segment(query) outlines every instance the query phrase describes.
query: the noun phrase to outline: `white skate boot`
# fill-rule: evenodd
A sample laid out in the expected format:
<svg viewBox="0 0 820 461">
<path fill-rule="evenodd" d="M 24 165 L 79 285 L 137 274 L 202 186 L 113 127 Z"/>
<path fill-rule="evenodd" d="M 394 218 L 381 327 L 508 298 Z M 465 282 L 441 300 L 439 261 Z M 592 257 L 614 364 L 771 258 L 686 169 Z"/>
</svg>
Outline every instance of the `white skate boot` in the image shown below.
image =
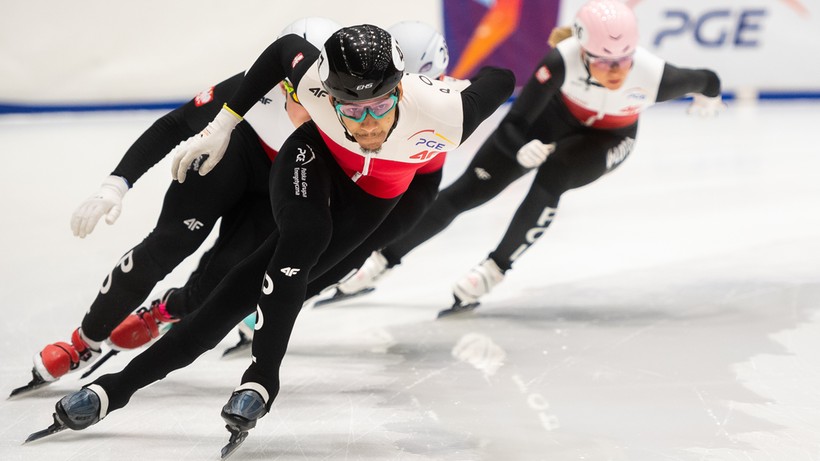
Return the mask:
<svg viewBox="0 0 820 461">
<path fill-rule="evenodd" d="M 503 280 L 504 274 L 498 266 L 492 259 L 488 258 L 480 264 L 474 267 L 466 274 L 458 280 L 452 287 L 455 300 L 454 305 L 449 309 L 440 312 L 438 316 L 441 317 L 474 309 L 479 305 L 479 298 L 490 292 L 492 288 Z"/>
<path fill-rule="evenodd" d="M 335 287 L 335 291 L 331 297 L 317 301 L 313 306 L 318 307 L 370 293 L 375 290 L 375 283 L 390 271 L 387 259 L 378 251 L 374 251 L 371 255 L 354 274 L 341 282 Z"/>
</svg>

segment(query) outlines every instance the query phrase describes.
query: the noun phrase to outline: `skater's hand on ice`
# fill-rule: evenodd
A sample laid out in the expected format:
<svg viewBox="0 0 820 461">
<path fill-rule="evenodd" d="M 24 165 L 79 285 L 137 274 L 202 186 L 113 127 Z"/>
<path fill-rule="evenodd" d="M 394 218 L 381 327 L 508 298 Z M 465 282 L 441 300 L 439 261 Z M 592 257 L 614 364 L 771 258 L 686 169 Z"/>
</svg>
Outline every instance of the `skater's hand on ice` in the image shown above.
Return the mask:
<svg viewBox="0 0 820 461">
<path fill-rule="evenodd" d="M 693 94 L 693 100 L 686 112 L 691 115 L 693 114 L 698 115 L 704 118 L 714 117 L 727 108 L 720 95 L 714 97 L 710 97 L 699 94 Z"/>
<path fill-rule="evenodd" d="M 107 224 L 111 225 L 117 220 L 122 210 L 122 200 L 129 187 L 125 179 L 119 176 L 111 175 L 103 181 L 98 192 L 85 200 L 73 213 L 70 224 L 73 234 L 78 237 L 83 238 L 92 232 L 100 218 L 105 214 Z"/>
<path fill-rule="evenodd" d="M 555 149 L 555 143 L 545 144 L 538 139 L 534 139 L 521 147 L 516 154 L 516 158 L 519 164 L 526 168 L 535 168 L 541 165 Z"/>
<path fill-rule="evenodd" d="M 206 175 L 216 166 L 223 156 L 229 143 L 232 131 L 238 123 L 242 121 L 242 117 L 238 115 L 225 105 L 213 120 L 200 133 L 179 144 L 171 151 L 174 155 L 172 166 L 172 177 L 181 183 L 185 181 L 188 169 L 193 165 L 195 170 L 202 176 Z M 201 160 L 195 163 L 197 159 Z"/>
</svg>

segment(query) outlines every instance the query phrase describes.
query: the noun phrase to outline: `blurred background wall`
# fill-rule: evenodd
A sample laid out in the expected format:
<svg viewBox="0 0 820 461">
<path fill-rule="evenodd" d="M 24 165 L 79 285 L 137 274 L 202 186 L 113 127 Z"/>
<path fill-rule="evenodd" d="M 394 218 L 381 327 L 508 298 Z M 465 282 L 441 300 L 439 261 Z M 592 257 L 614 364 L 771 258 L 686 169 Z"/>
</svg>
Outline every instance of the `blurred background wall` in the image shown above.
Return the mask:
<svg viewBox="0 0 820 461">
<path fill-rule="evenodd" d="M 522 85 L 537 60 L 547 51 L 546 38 L 554 24 L 569 24 L 583 0 L 368 0 L 327 1 L 305 0 L 291 4 L 270 0 L 243 0 L 232 2 L 208 0 L 144 0 L 137 2 L 31 0 L 25 1 L 5 1 L 0 19 L 0 113 L 68 109 L 148 107 L 179 104 L 210 85 L 248 67 L 285 25 L 302 16 L 327 16 L 344 25 L 367 22 L 386 27 L 405 19 L 425 21 L 444 31 L 451 48 L 451 72 L 467 77 L 486 62 L 513 68 Z M 722 76 L 726 93 L 743 97 L 820 97 L 820 20 L 820 3 L 803 0 L 629 0 L 639 17 L 642 45 L 676 65 L 715 68 Z"/>
</svg>

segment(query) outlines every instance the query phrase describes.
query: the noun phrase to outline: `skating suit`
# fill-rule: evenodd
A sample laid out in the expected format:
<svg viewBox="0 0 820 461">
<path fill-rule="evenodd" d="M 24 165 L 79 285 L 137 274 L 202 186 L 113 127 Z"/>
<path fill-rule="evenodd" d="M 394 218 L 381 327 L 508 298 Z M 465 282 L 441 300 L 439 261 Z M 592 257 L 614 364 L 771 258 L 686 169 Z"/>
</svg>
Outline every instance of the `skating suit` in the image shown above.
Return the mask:
<svg viewBox="0 0 820 461">
<path fill-rule="evenodd" d="M 297 87 L 297 95 L 314 120 L 302 125 L 285 141 L 272 166 L 269 180 L 271 205 L 276 226 L 262 245 L 231 271 L 198 311 L 182 320 L 149 349 L 138 356 L 120 373 L 99 378 L 98 383 L 109 393 L 110 409 L 121 408 L 138 388 L 162 378 L 171 370 L 190 364 L 201 353 L 213 347 L 249 312 L 258 311 L 252 350 L 253 360 L 240 382 L 262 388 L 270 405 L 279 390 L 279 367 L 310 282 L 340 261 L 375 230 L 397 203 L 417 172 L 433 172 L 440 168 L 440 154 L 458 146 L 511 95 L 515 79 L 509 70 L 486 68 L 472 79 L 472 85 L 459 92 L 449 91 L 445 83 L 424 81 L 412 73 L 403 76 L 403 98 L 398 106 L 397 121 L 379 154 L 365 155 L 344 136 L 342 126 L 319 81 L 315 62 L 320 52 L 299 37 L 290 34 L 274 42 L 250 68 L 239 90 L 227 104 L 241 115 L 259 98 L 285 77 Z"/>
<path fill-rule="evenodd" d="M 720 80 L 711 70 L 677 68 L 639 47 L 635 53 L 633 66 L 621 87 L 616 90 L 606 89 L 591 77 L 582 58 L 580 45 L 574 37 L 562 42 L 535 66 L 533 74 L 498 127 L 478 151 L 463 175 L 441 193 L 419 224 L 403 238 L 385 248 L 384 254 L 391 265 L 398 264 L 404 255 L 445 228 L 461 213 L 485 203 L 529 171 L 517 162 L 516 155 L 519 148 L 533 139 L 556 144 L 556 149 L 538 169 L 529 192 L 517 210 L 499 245 L 490 255 L 502 270 L 506 270 L 544 231 L 553 219 L 560 197 L 564 192 L 590 183 L 620 165 L 633 149 L 640 115 L 650 105 L 694 93 L 715 96 L 720 94 Z"/>
</svg>

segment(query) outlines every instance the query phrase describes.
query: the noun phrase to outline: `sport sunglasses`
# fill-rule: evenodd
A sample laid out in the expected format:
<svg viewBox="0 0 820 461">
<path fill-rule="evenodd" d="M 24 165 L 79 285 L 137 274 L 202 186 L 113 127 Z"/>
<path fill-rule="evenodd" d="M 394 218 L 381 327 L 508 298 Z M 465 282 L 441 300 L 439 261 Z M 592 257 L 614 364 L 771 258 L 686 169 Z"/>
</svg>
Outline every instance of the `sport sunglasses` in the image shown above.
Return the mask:
<svg viewBox="0 0 820 461">
<path fill-rule="evenodd" d="M 605 71 L 617 66 L 621 68 L 631 66 L 635 57 L 632 54 L 617 58 L 612 58 L 597 56 L 587 52 L 586 55 L 589 65 L 601 71 Z"/>
<path fill-rule="evenodd" d="M 398 97 L 394 94 L 392 94 L 384 99 L 362 103 L 343 102 L 339 101 L 335 102 L 335 108 L 338 114 L 344 117 L 360 123 L 364 121 L 368 113 L 376 120 L 381 119 L 397 105 Z"/>
</svg>

